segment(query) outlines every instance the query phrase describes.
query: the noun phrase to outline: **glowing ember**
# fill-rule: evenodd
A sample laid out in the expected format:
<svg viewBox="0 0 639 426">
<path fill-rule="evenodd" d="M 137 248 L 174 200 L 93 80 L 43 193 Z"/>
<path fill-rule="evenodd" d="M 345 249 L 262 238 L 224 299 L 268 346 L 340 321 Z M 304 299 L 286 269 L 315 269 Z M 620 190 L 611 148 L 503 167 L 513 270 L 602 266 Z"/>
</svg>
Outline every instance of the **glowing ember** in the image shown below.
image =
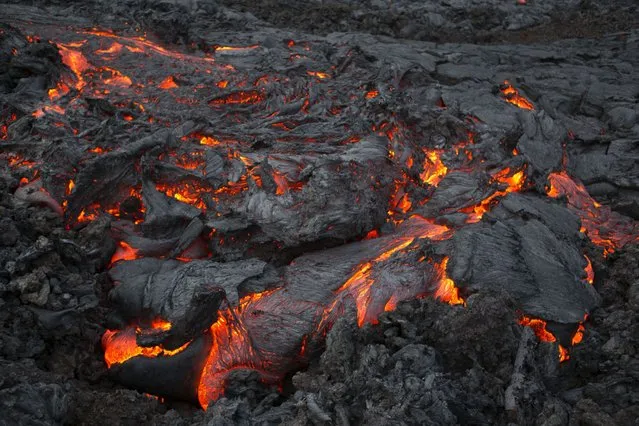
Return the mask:
<svg viewBox="0 0 639 426">
<path fill-rule="evenodd" d="M 330 77 L 330 75 L 326 73 L 322 72 L 314 71 L 307 71 L 307 73 L 309 76 L 313 76 L 317 78 L 322 80 L 325 79 L 329 79 Z"/>
<path fill-rule="evenodd" d="M 371 99 L 375 98 L 379 95 L 379 91 L 377 90 L 371 90 L 365 93 L 365 98 L 367 99 Z"/>
<path fill-rule="evenodd" d="M 517 90 L 507 81 L 504 81 L 504 85 L 505 87 L 501 89 L 501 93 L 502 92 L 506 101 L 520 108 L 528 110 L 534 110 L 534 105 L 528 100 L 519 94 Z"/>
<path fill-rule="evenodd" d="M 259 45 L 252 45 L 250 46 L 239 47 L 227 46 L 217 46 L 213 49 L 216 53 L 221 52 L 245 52 L 253 50 L 259 47 Z"/>
<path fill-rule="evenodd" d="M 583 335 L 585 331 L 583 324 L 579 324 L 577 331 L 575 333 L 572 338 L 571 343 L 573 346 L 578 344 L 582 342 L 583 339 Z"/>
<path fill-rule="evenodd" d="M 69 87 L 64 83 L 58 83 L 58 85 L 54 88 L 49 89 L 48 91 L 48 95 L 51 101 L 55 101 L 65 95 L 70 91 Z"/>
<path fill-rule="evenodd" d="M 172 197 L 179 201 L 189 204 L 201 209 L 206 209 L 206 205 L 201 197 L 203 193 L 208 192 L 208 190 L 193 183 L 184 182 L 176 185 L 160 184 L 155 185 L 157 190 L 166 194 L 167 196 Z"/>
<path fill-rule="evenodd" d="M 80 223 L 87 223 L 92 221 L 96 219 L 97 215 L 96 214 L 92 212 L 87 213 L 84 208 L 80 213 L 77 218 L 77 222 Z"/>
<path fill-rule="evenodd" d="M 157 86 L 160 88 L 165 90 L 172 89 L 179 87 L 174 80 L 173 76 L 170 76 L 166 78 Z"/>
<path fill-rule="evenodd" d="M 215 138 L 208 136 L 203 136 L 200 140 L 200 144 L 202 145 L 213 146 L 217 146 L 221 145 L 221 141 Z"/>
<path fill-rule="evenodd" d="M 73 180 L 69 180 L 69 181 L 66 188 L 65 194 L 67 195 L 71 194 L 71 193 L 75 187 L 74 181 Z"/>
<path fill-rule="evenodd" d="M 212 99 L 214 100 L 209 101 L 209 105 L 214 106 L 218 106 L 228 104 L 253 104 L 261 102 L 265 99 L 264 95 L 257 91 L 238 91 L 240 92 L 235 92 L 220 98 Z"/>
</svg>

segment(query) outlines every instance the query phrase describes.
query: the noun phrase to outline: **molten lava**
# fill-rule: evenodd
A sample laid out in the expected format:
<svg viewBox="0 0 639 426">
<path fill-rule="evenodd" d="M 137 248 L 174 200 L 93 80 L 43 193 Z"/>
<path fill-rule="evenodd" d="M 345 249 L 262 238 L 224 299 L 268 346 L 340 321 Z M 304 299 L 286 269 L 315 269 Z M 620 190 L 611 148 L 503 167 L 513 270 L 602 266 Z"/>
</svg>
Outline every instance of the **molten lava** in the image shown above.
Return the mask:
<svg viewBox="0 0 639 426">
<path fill-rule="evenodd" d="M 440 158 L 443 151 L 441 150 L 434 149 L 425 151 L 426 158 L 423 165 L 423 172 L 419 174 L 422 182 L 436 187 L 438 184 L 448 172 L 448 168 L 443 163 Z"/>
<path fill-rule="evenodd" d="M 546 329 L 547 323 L 540 319 L 530 318 L 525 316 L 519 319 L 519 324 L 532 328 L 536 335 L 540 341 L 552 343 L 557 341 L 556 337 L 550 332 Z M 564 362 L 569 360 L 569 355 L 568 350 L 560 344 L 558 346 L 558 354 L 560 362 Z"/>
<path fill-rule="evenodd" d="M 562 196 L 567 198 L 569 208 L 580 217 L 583 229 L 592 242 L 596 245 L 603 248 L 604 256 L 609 254 L 629 243 L 639 241 L 639 224 L 614 212 L 608 207 L 602 205 L 590 197 L 585 187 L 571 178 L 566 172 L 558 172 L 549 174 L 549 186 L 547 190 L 548 197 L 556 198 Z"/>
<path fill-rule="evenodd" d="M 437 268 L 440 273 L 440 279 L 438 288 L 434 297 L 451 305 L 466 305 L 464 299 L 459 296 L 459 289 L 455 285 L 454 281 L 448 277 L 446 272 L 448 261 L 448 257 L 445 257 L 439 265 L 437 265 Z"/>
<path fill-rule="evenodd" d="M 504 189 L 496 191 L 477 205 L 459 210 L 469 215 L 466 223 L 475 223 L 480 221 L 484 214 L 490 210 L 496 199 L 512 192 L 517 192 L 521 191 L 525 182 L 524 171 L 522 170 L 512 173 L 509 168 L 505 168 L 492 177 L 493 182 L 503 185 L 507 185 Z"/>
<path fill-rule="evenodd" d="M 138 346 L 136 340 L 136 327 L 129 327 L 124 330 L 118 331 L 107 330 L 102 337 L 102 344 L 104 351 L 104 358 L 108 368 L 115 364 L 121 364 L 134 357 L 141 356 L 149 358 L 161 356 L 171 356 L 181 352 L 190 344 L 188 343 L 175 350 L 167 350 L 159 346 L 147 347 Z M 164 330 L 164 328 L 154 326 L 155 329 Z"/>
<path fill-rule="evenodd" d="M 116 251 L 112 257 L 110 263 L 111 265 L 118 261 L 123 260 L 133 260 L 138 258 L 137 249 L 132 248 L 130 245 L 123 241 L 119 241 Z"/>
<path fill-rule="evenodd" d="M 261 93 L 257 91 L 238 91 L 219 98 L 214 99 L 209 101 L 209 105 L 214 106 L 219 106 L 227 104 L 255 104 L 261 102 L 265 100 L 265 96 Z"/>
<path fill-rule="evenodd" d="M 179 87 L 172 76 L 170 76 L 166 78 L 157 86 L 160 88 L 166 90 L 173 89 Z"/>
<path fill-rule="evenodd" d="M 591 261 L 590 260 L 587 256 L 584 256 L 587 262 L 587 264 L 584 270 L 585 270 L 586 274 L 586 280 L 591 286 L 594 282 L 594 272 Z"/>
<path fill-rule="evenodd" d="M 520 108 L 528 110 L 535 110 L 534 105 L 527 99 L 519 94 L 519 93 L 508 81 L 504 81 L 504 86 L 501 91 L 505 100 L 510 103 Z"/>
</svg>

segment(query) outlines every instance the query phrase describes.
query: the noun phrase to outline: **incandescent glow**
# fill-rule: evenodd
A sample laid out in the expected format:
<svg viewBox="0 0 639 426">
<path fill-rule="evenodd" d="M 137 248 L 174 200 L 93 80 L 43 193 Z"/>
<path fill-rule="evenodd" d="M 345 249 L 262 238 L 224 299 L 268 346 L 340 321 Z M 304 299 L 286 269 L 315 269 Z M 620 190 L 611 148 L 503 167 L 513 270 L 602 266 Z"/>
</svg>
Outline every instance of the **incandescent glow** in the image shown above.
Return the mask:
<svg viewBox="0 0 639 426">
<path fill-rule="evenodd" d="M 265 100 L 265 96 L 261 93 L 257 91 L 238 91 L 209 101 L 209 105 L 214 106 L 221 106 L 227 104 L 255 104 L 261 102 Z"/>
<path fill-rule="evenodd" d="M 523 316 L 525 317 L 520 318 L 519 323 L 524 326 L 532 328 L 539 340 L 545 342 L 549 342 L 549 343 L 557 341 L 556 337 L 550 332 L 546 329 L 547 323 L 540 319 L 532 318 Z M 559 361 L 562 362 L 569 360 L 569 355 L 568 350 L 560 344 L 558 346 L 558 353 Z"/>
<path fill-rule="evenodd" d="M 179 87 L 175 81 L 174 80 L 173 76 L 168 76 L 157 86 L 160 88 L 166 90 L 173 89 Z"/>
<path fill-rule="evenodd" d="M 440 158 L 440 157 L 444 150 L 432 149 L 424 151 L 426 157 L 423 166 L 423 172 L 419 174 L 422 182 L 436 187 L 439 183 L 448 172 L 448 168 L 443 163 Z"/>
<path fill-rule="evenodd" d="M 591 286 L 594 282 L 594 271 L 590 259 L 586 256 L 583 257 L 587 260 L 587 264 L 584 270 L 585 270 L 586 274 L 586 280 Z"/>
<path fill-rule="evenodd" d="M 102 344 L 104 351 L 104 358 L 108 368 L 115 364 L 121 364 L 134 357 L 141 356 L 149 358 L 161 356 L 171 356 L 179 353 L 188 347 L 190 342 L 175 350 L 166 350 L 160 346 L 146 347 L 138 346 L 136 340 L 136 327 L 129 327 L 123 330 L 117 331 L 107 330 L 102 337 Z M 160 327 L 152 327 L 162 330 L 165 330 Z"/>
<path fill-rule="evenodd" d="M 437 268 L 440 273 L 440 279 L 438 288 L 434 297 L 451 305 L 466 305 L 464 299 L 460 297 L 459 290 L 452 279 L 447 276 L 447 271 L 448 257 L 445 257 L 439 265 L 437 265 Z"/>
<path fill-rule="evenodd" d="M 581 218 L 582 230 L 594 244 L 603 248 L 604 257 L 629 243 L 639 241 L 639 224 L 611 210 L 608 206 L 604 206 L 592 199 L 583 185 L 573 179 L 565 172 L 556 172 L 549 175 L 549 185 L 547 189 L 547 195 L 553 198 L 565 196 L 567 200 L 569 208 Z"/>
<path fill-rule="evenodd" d="M 527 99 L 519 94 L 519 93 L 507 80 L 503 82 L 505 87 L 501 89 L 504 99 L 508 102 L 520 108 L 528 110 L 535 110 L 534 105 Z"/>
<path fill-rule="evenodd" d="M 116 251 L 112 257 L 110 264 L 112 265 L 116 262 L 122 260 L 133 260 L 138 258 L 138 250 L 132 247 L 124 241 L 119 241 Z"/>
<path fill-rule="evenodd" d="M 309 76 L 313 76 L 321 80 L 328 79 L 330 78 L 330 75 L 326 73 L 317 71 L 307 71 L 307 73 Z"/>
</svg>

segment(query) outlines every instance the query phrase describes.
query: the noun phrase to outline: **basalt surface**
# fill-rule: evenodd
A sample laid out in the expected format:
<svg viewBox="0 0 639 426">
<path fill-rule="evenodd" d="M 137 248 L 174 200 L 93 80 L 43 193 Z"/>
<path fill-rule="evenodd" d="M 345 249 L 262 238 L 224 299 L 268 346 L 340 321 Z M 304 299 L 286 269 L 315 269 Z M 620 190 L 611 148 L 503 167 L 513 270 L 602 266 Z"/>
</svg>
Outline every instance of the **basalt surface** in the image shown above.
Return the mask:
<svg viewBox="0 0 639 426">
<path fill-rule="evenodd" d="M 610 15 L 634 11 L 632 2 L 620 2 L 614 11 L 597 3 L 405 2 L 296 3 L 266 2 L 258 6 L 231 2 L 45 2 L 4 4 L 0 28 L 0 395 L 0 424 L 148 423 L 153 424 L 633 424 L 639 413 L 637 314 L 639 307 L 639 35 L 630 17 L 621 25 L 624 32 L 537 44 L 434 44 L 453 31 L 464 41 L 518 40 L 570 19 L 595 16 L 612 26 Z"/>
</svg>

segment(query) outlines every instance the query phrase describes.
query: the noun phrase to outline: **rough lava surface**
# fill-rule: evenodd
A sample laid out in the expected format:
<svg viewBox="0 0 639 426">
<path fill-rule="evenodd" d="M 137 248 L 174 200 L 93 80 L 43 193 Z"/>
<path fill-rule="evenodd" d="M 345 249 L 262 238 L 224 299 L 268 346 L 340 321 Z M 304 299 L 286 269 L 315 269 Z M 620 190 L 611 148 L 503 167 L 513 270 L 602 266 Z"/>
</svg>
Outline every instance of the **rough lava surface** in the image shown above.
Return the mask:
<svg viewBox="0 0 639 426">
<path fill-rule="evenodd" d="M 0 424 L 316 424 L 484 424 L 589 425 L 634 424 L 639 416 L 639 12 L 634 1 L 496 1 L 154 1 L 45 1 L 2 3 L 0 35 Z M 141 356 L 107 367 L 102 344 L 118 337 L 132 340 L 141 351 L 161 348 L 162 356 Z M 231 337 L 215 328 L 237 320 L 250 338 L 238 362 Z M 201 87 L 207 67 L 217 76 L 229 76 L 214 87 Z M 73 52 L 92 50 L 89 64 Z M 203 374 L 206 391 L 196 388 Z M 206 186 L 206 197 L 193 193 Z"/>
</svg>

